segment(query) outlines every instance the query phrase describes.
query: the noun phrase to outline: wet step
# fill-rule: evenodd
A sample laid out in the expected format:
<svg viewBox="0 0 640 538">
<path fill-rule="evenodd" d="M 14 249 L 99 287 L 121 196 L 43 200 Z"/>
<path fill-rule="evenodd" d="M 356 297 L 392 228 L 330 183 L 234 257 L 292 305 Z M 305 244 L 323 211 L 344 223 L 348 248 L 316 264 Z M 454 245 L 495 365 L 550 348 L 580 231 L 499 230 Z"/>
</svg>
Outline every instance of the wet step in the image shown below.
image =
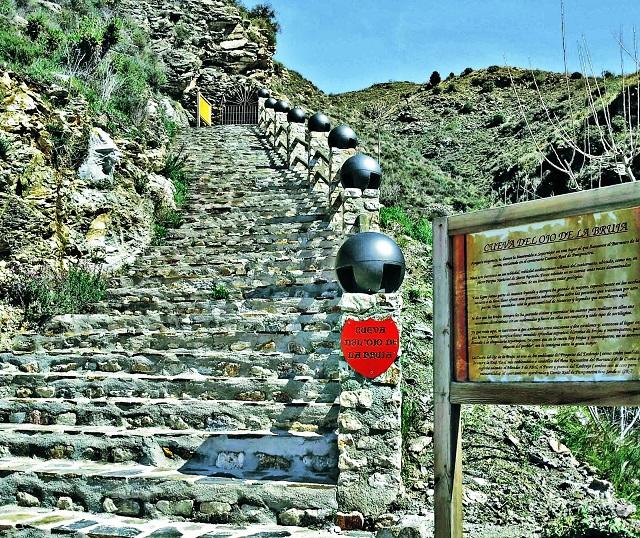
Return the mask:
<svg viewBox="0 0 640 538">
<path fill-rule="evenodd" d="M 151 466 L 136 464 L 101 463 L 85 461 L 79 466 L 77 461 L 63 459 L 39 461 L 29 458 L 0 458 L 0 472 L 3 477 L 3 486 L 0 490 L 0 504 L 15 503 L 17 494 L 27 488 L 34 492 L 37 483 L 37 498 L 43 507 L 55 507 L 60 497 L 68 497 L 71 490 L 73 502 L 90 512 L 105 512 L 105 504 L 126 507 L 126 515 L 148 517 L 167 515 L 203 522 L 215 521 L 216 517 L 212 514 L 212 503 L 222 504 L 226 511 L 224 520 L 237 523 L 255 521 L 256 512 L 262 510 L 265 517 L 276 523 L 279 514 L 290 508 L 324 510 L 328 521 L 332 519 L 332 511 L 337 509 L 335 485 L 278 480 L 253 480 L 205 476 L 173 469 L 164 470 Z"/>
<path fill-rule="evenodd" d="M 167 427 L 173 429 L 191 429 L 209 431 L 232 430 L 287 430 L 325 433 L 334 432 L 337 427 L 338 405 L 331 403 L 291 403 L 221 400 L 183 400 L 167 398 L 158 399 L 142 398 L 110 398 L 101 400 L 86 398 L 67 399 L 57 398 L 5 398 L 0 400 L 0 422 L 11 423 L 61 424 L 97 426 L 120 426 L 130 429 L 145 427 Z"/>
<path fill-rule="evenodd" d="M 205 376 L 193 373 L 185 373 L 174 376 L 165 376 L 157 374 L 135 374 L 123 372 L 81 372 L 47 373 L 3 373 L 0 377 L 0 397 L 37 398 L 88 398 L 92 399 L 128 397 L 221 400 L 294 402 L 334 402 L 340 393 L 339 382 L 323 379 L 316 379 L 305 376 L 283 379 L 268 376 L 266 370 L 260 377 L 223 377 Z"/>
<path fill-rule="evenodd" d="M 232 431 L 206 432 L 194 430 L 174 430 L 163 428 L 144 428 L 129 430 L 118 427 L 111 427 L 17 424 L 0 424 L 0 441 L 6 452 L 16 457 L 31 457 L 46 460 L 66 459 L 67 460 L 122 463 L 136 463 L 154 466 L 161 469 L 176 469 L 188 474 L 254 479 L 291 480 L 330 484 L 336 482 L 337 458 L 337 437 L 333 434 L 322 435 L 312 432 L 276 431 Z"/>
<path fill-rule="evenodd" d="M 336 534 L 330 530 L 305 528 L 263 523 L 224 524 L 196 523 L 192 521 L 179 521 L 164 515 L 156 516 L 152 519 L 135 518 L 130 515 L 121 515 L 104 513 L 92 514 L 69 510 L 24 507 L 11 504 L 0 507 L 0 528 L 8 531 L 12 529 L 27 533 L 36 530 L 53 536 L 70 535 L 80 532 L 88 538 L 104 538 L 106 532 L 110 538 L 281 538 L 285 537 L 298 538 L 335 538 Z M 361 531 L 344 531 L 339 535 L 356 538 L 373 538 L 374 534 Z M 127 513 L 125 504 L 121 503 L 120 513 Z M 312 518 L 315 514 L 311 511 L 308 517 Z"/>
<path fill-rule="evenodd" d="M 299 355 L 291 353 L 244 351 L 176 350 L 126 354 L 121 352 L 99 353 L 76 348 L 70 348 L 47 353 L 0 353 L 1 374 L 25 373 L 104 372 L 120 372 L 144 374 L 156 374 L 174 376 L 186 373 L 193 373 L 208 376 L 231 377 L 248 377 L 290 379 L 299 376 L 312 376 L 318 379 L 338 379 L 340 351 Z"/>
</svg>

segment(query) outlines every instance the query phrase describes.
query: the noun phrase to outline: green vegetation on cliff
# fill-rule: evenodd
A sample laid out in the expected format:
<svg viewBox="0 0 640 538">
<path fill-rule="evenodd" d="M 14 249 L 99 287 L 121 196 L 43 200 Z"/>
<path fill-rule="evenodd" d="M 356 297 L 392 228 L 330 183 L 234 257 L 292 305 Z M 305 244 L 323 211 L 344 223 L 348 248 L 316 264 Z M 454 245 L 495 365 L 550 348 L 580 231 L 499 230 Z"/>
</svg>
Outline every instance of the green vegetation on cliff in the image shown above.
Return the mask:
<svg viewBox="0 0 640 538">
<path fill-rule="evenodd" d="M 66 84 L 73 92 L 86 98 L 93 112 L 107 116 L 113 129 L 135 128 L 144 136 L 144 129 L 140 129 L 146 117 L 148 100 L 166 80 L 164 68 L 150 48 L 148 36 L 130 20 L 118 17 L 114 3 L 104 0 L 70 0 L 61 3 L 59 9 L 46 9 L 36 2 L 28 0 L 0 0 L 0 16 L 5 22 L 0 30 L 0 62 L 5 68 L 27 77 L 35 83 L 54 84 Z"/>
</svg>

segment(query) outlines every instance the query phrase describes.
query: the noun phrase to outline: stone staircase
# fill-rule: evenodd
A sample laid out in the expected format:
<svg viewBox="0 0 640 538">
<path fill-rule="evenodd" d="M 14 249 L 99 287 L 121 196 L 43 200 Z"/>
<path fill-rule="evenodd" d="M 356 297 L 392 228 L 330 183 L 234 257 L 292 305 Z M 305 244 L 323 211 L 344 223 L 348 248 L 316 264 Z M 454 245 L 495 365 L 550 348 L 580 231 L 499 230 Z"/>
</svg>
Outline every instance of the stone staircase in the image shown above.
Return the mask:
<svg viewBox="0 0 640 538">
<path fill-rule="evenodd" d="M 192 187 L 182 226 L 170 233 L 163 245 L 151 247 L 133 266 L 112 280 L 107 299 L 94 314 L 55 317 L 44 332 L 16 336 L 12 349 L 0 353 L 0 504 L 112 513 L 113 517 L 164 518 L 212 523 L 322 525 L 333 521 L 337 507 L 339 380 L 339 287 L 333 275 L 333 259 L 342 239 L 329 229 L 325 195 L 311 191 L 300 173 L 288 171 L 253 126 L 226 126 L 185 132 L 181 137 L 189 156 Z M 222 289 L 229 297 L 218 299 Z"/>
</svg>

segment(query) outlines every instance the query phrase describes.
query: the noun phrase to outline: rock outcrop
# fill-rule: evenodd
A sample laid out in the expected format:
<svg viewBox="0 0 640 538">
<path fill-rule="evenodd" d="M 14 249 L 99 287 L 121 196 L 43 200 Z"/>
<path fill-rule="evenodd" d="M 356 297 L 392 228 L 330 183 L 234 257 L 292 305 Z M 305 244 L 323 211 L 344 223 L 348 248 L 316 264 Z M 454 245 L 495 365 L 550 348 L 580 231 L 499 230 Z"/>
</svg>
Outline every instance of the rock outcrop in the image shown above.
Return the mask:
<svg viewBox="0 0 640 538">
<path fill-rule="evenodd" d="M 197 89 L 213 102 L 218 102 L 225 97 L 230 98 L 239 85 L 255 82 L 256 85 L 266 83 L 272 75 L 274 47 L 270 45 L 262 30 L 250 22 L 232 2 L 220 0 L 194 0 L 169 2 L 165 0 L 123 0 L 120 5 L 121 12 L 132 17 L 138 25 L 148 32 L 153 48 L 167 67 L 167 81 L 164 90 L 190 110 L 194 107 Z"/>
</svg>

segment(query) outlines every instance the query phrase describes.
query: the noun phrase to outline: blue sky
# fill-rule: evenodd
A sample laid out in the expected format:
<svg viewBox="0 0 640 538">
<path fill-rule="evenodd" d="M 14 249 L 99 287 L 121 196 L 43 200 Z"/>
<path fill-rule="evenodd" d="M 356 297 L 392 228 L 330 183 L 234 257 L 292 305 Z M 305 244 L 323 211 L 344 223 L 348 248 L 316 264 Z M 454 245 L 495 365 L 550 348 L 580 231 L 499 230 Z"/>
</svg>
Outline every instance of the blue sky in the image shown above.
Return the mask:
<svg viewBox="0 0 640 538">
<path fill-rule="evenodd" d="M 452 71 L 457 74 L 467 66 L 479 68 L 507 62 L 512 65 L 562 71 L 562 60 L 559 0 L 373 0 L 271 0 L 282 26 L 276 58 L 304 75 L 326 92 L 340 92 L 364 88 L 374 83 L 395 80 L 425 81 L 434 69 L 445 76 Z M 622 27 L 631 43 L 633 26 L 637 25 L 640 36 L 640 0 L 567 0 L 565 5 L 570 69 L 580 70 L 576 44 L 584 35 L 597 70 L 619 71 L 619 50 L 615 37 Z M 265 0 L 245 0 L 244 4 L 250 7 Z"/>
</svg>

